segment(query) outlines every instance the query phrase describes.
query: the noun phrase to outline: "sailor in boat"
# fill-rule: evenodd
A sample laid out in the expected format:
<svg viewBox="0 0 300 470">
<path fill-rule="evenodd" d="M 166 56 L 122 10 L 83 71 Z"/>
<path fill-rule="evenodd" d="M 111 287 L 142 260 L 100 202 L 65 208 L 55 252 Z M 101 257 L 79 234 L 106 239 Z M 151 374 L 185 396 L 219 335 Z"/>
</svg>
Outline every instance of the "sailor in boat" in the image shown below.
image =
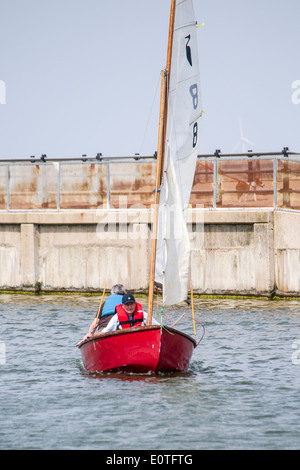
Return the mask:
<svg viewBox="0 0 300 470">
<path fill-rule="evenodd" d="M 122 304 L 117 306 L 116 307 L 116 313 L 111 319 L 105 328 L 102 329 L 101 333 L 105 333 L 110 331 L 114 331 L 118 329 L 122 329 L 145 325 L 147 324 L 147 313 L 143 311 L 142 305 L 136 301 L 133 295 L 127 292 L 122 298 Z M 159 325 L 159 323 L 152 317 L 152 324 Z"/>
<path fill-rule="evenodd" d="M 83 341 L 91 337 L 99 327 L 100 332 L 104 327 L 106 327 L 109 322 L 116 312 L 115 311 L 116 306 L 122 303 L 122 298 L 126 291 L 124 285 L 120 284 L 117 284 L 111 287 L 111 295 L 109 296 L 101 307 L 99 315 L 97 314 L 95 318 L 91 324 L 88 332 L 83 339 Z"/>
</svg>

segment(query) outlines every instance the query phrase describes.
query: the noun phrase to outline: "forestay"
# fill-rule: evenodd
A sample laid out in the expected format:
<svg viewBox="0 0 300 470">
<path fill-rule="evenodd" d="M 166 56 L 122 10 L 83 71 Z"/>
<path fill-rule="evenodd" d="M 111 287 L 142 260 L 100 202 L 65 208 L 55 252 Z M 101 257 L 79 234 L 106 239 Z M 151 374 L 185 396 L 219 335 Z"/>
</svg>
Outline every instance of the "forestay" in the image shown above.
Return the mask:
<svg viewBox="0 0 300 470">
<path fill-rule="evenodd" d="M 187 212 L 195 170 L 196 161 L 198 152 L 199 124 L 201 115 L 199 70 L 197 46 L 197 33 L 192 0 L 177 0 L 176 4 L 168 102 L 167 130 L 165 148 L 164 170 L 160 194 L 160 201 L 155 280 L 163 285 L 163 299 L 164 305 L 173 305 L 186 299 L 189 279 L 190 243 L 186 223 Z"/>
</svg>

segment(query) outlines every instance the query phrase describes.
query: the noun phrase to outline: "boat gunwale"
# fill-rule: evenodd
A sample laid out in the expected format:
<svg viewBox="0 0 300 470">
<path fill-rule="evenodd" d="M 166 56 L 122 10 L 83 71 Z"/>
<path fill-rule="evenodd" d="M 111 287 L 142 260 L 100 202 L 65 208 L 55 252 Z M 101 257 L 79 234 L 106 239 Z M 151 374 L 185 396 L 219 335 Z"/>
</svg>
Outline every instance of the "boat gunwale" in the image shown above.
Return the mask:
<svg viewBox="0 0 300 470">
<path fill-rule="evenodd" d="M 187 334 L 179 330 L 175 329 L 171 327 L 166 327 L 162 325 L 147 325 L 143 326 L 121 329 L 104 333 L 100 332 L 81 342 L 78 346 L 79 349 L 84 345 L 90 342 L 95 341 L 102 340 L 106 338 L 111 337 L 117 336 L 125 334 L 131 334 L 139 332 L 143 332 L 160 329 L 161 331 L 165 330 L 171 334 L 178 334 L 185 337 L 193 343 L 195 348 L 197 344 L 196 340 Z"/>
</svg>

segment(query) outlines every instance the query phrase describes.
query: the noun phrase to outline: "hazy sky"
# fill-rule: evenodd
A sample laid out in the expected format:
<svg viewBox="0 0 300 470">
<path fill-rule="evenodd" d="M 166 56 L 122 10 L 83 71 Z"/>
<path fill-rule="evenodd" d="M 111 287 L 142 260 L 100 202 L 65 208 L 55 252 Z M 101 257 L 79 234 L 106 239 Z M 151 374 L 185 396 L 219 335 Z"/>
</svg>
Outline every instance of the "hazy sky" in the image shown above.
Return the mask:
<svg viewBox="0 0 300 470">
<path fill-rule="evenodd" d="M 160 73 L 165 66 L 169 16 L 170 0 L 0 0 L 0 158 L 26 158 L 46 153 L 50 157 L 78 157 L 84 154 L 94 157 L 98 151 L 107 156 L 133 155 L 136 151 L 144 155 L 152 155 L 156 149 L 158 124 Z M 226 153 L 232 152 L 240 137 L 239 122 L 241 118 L 245 136 L 253 142 L 252 149 L 259 152 L 280 151 L 287 145 L 291 150 L 300 152 L 300 26 L 300 0 L 194 0 L 197 21 L 206 25 L 197 29 L 198 37 L 203 117 L 201 127 L 199 153 L 213 153 L 217 148 Z"/>
</svg>

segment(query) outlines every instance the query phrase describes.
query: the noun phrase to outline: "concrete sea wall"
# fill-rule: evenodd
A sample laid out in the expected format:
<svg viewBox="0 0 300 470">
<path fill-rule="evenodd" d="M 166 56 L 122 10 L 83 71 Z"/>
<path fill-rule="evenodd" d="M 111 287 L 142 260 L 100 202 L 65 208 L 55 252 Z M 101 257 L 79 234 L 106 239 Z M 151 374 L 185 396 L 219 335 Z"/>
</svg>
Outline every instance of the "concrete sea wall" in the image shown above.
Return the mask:
<svg viewBox="0 0 300 470">
<path fill-rule="evenodd" d="M 108 289 L 115 283 L 124 283 L 129 290 L 138 292 L 147 291 L 149 272 L 152 211 L 144 210 L 52 211 L 2 212 L 0 219 L 0 290 L 73 291 L 86 292 L 102 290 L 106 281 Z M 274 296 L 300 296 L 300 212 L 269 209 L 223 209 L 211 210 L 191 209 L 188 215 L 188 224 L 192 246 L 191 267 L 191 276 L 194 292 L 200 294 Z"/>
</svg>

